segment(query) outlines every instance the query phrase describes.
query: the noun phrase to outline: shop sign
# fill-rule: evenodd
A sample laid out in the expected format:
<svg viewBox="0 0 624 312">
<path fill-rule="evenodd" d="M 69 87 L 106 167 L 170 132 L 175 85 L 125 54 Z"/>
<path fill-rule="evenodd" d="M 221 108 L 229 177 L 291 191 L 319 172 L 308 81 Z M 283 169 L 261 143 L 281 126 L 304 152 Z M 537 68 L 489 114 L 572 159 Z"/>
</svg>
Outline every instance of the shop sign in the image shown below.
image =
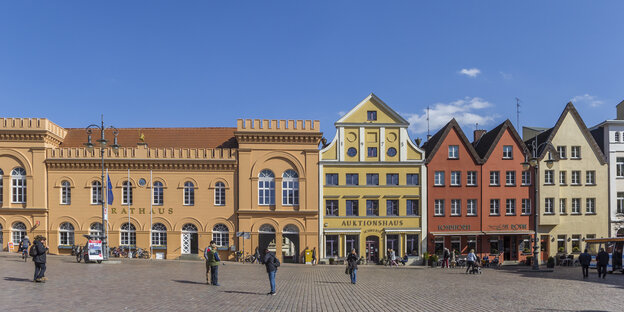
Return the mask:
<svg viewBox="0 0 624 312">
<path fill-rule="evenodd" d="M 390 226 L 403 226 L 403 220 L 343 220 L 341 225 L 345 227 L 350 227 L 373 226 L 379 226 L 383 227 Z"/>
<path fill-rule="evenodd" d="M 526 224 L 500 224 L 498 225 L 489 225 L 488 227 L 492 230 L 500 231 L 505 230 L 528 230 L 528 225 Z"/>
<path fill-rule="evenodd" d="M 438 225 L 438 230 L 445 231 L 466 231 L 470 230 L 470 226 L 469 224 L 466 224 L 462 225 Z"/>
<path fill-rule="evenodd" d="M 173 208 L 153 208 L 152 210 L 152 214 L 161 214 L 159 215 L 168 214 L 173 214 Z M 135 208 L 131 207 L 130 210 L 130 214 L 139 214 L 143 215 L 147 213 L 148 215 L 150 211 L 145 208 Z M 128 212 L 126 208 L 122 208 L 118 211 L 118 208 L 110 208 L 110 213 L 113 214 L 118 214 L 118 213 L 123 215 L 128 214 Z"/>
</svg>

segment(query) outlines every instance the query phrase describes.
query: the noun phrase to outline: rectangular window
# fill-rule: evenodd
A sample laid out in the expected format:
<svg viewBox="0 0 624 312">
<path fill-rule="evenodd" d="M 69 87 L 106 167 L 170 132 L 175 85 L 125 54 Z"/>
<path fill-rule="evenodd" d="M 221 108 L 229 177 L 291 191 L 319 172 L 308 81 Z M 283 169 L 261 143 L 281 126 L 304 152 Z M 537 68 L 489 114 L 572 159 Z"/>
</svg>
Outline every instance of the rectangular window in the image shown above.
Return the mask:
<svg viewBox="0 0 624 312">
<path fill-rule="evenodd" d="M 513 159 L 513 147 L 511 146 L 503 146 L 503 159 Z"/>
<path fill-rule="evenodd" d="M 586 185 L 595 185 L 595 171 L 586 171 Z"/>
<path fill-rule="evenodd" d="M 338 250 L 339 236 L 337 235 L 328 235 L 326 236 L 325 237 L 325 256 L 328 257 L 337 257 L 338 255 Z"/>
<path fill-rule="evenodd" d="M 545 170 L 544 177 L 544 184 L 546 185 L 550 185 L 554 184 L 554 170 Z"/>
<path fill-rule="evenodd" d="M 531 172 L 527 170 L 522 172 L 522 185 L 530 185 L 531 183 Z"/>
<path fill-rule="evenodd" d="M 554 198 L 545 198 L 544 209 L 544 214 L 554 214 L 553 205 L 554 207 Z"/>
<path fill-rule="evenodd" d="M 566 185 L 566 171 L 560 171 L 559 173 L 559 177 L 560 185 Z"/>
<path fill-rule="evenodd" d="M 500 172 L 498 171 L 490 171 L 490 185 L 494 186 L 498 186 L 500 183 Z"/>
<path fill-rule="evenodd" d="M 580 252 L 580 245 L 581 235 L 572 235 L 571 242 L 572 248 L 572 252 Z"/>
<path fill-rule="evenodd" d="M 580 185 L 580 181 L 581 171 L 572 171 L 571 180 L 571 185 Z"/>
<path fill-rule="evenodd" d="M 434 215 L 437 216 L 444 216 L 444 199 L 436 199 L 434 202 Z"/>
<path fill-rule="evenodd" d="M 468 216 L 476 216 L 477 214 L 477 200 L 475 199 L 468 199 L 466 205 L 466 212 Z"/>
<path fill-rule="evenodd" d="M 377 119 L 377 111 L 367 111 L 367 120 L 370 121 L 376 121 Z"/>
<path fill-rule="evenodd" d="M 581 157 L 581 147 L 579 146 L 572 146 L 571 149 L 571 159 L 580 159 Z"/>
<path fill-rule="evenodd" d="M 332 173 L 330 174 L 326 174 L 326 178 L 325 185 L 338 185 L 338 174 Z"/>
<path fill-rule="evenodd" d="M 460 216 L 461 214 L 461 200 L 457 199 L 453 199 L 452 201 L 451 199 L 451 216 Z"/>
<path fill-rule="evenodd" d="M 406 236 L 406 253 L 409 255 L 419 255 L 419 236 L 416 234 L 409 234 L 407 235 Z"/>
<path fill-rule="evenodd" d="M 580 214 L 580 207 L 581 199 L 579 198 L 573 198 L 571 202 L 571 213 L 574 214 Z"/>
<path fill-rule="evenodd" d="M 620 214 L 624 214 L 624 192 L 618 192 L 617 195 L 617 208 L 616 213 Z"/>
<path fill-rule="evenodd" d="M 358 208 L 359 202 L 358 200 L 346 200 L 346 215 L 349 216 L 359 216 Z"/>
<path fill-rule="evenodd" d="M 560 159 L 566 159 L 566 146 L 558 146 L 557 149 L 559 156 Z"/>
<path fill-rule="evenodd" d="M 506 215 L 515 215 L 516 213 L 516 203 L 515 199 L 506 199 Z"/>
<path fill-rule="evenodd" d="M 367 216 L 379 216 L 379 201 L 377 200 L 368 200 L 366 201 L 367 209 Z"/>
<path fill-rule="evenodd" d="M 398 216 L 398 209 L 399 211 L 398 204 L 398 200 L 387 200 L 386 203 L 387 212 L 386 215 L 389 216 Z"/>
<path fill-rule="evenodd" d="M 366 180 L 367 185 L 379 185 L 379 174 L 366 174 Z"/>
<path fill-rule="evenodd" d="M 397 174 L 386 174 L 386 185 L 399 185 L 399 175 Z"/>
<path fill-rule="evenodd" d="M 346 182 L 345 180 L 346 185 L 359 185 L 359 175 L 357 174 L 346 174 Z"/>
<path fill-rule="evenodd" d="M 368 147 L 368 157 L 377 157 L 377 147 Z"/>
<path fill-rule="evenodd" d="M 450 185 L 453 186 L 460 186 L 461 184 L 461 172 L 459 171 L 453 171 L 451 172 L 451 176 Z"/>
<path fill-rule="evenodd" d="M 471 186 L 476 186 L 477 184 L 477 172 L 475 171 L 468 171 L 467 174 L 467 181 L 466 185 Z"/>
<path fill-rule="evenodd" d="M 557 251 L 560 253 L 566 253 L 566 235 L 558 235 L 557 238 Z"/>
<path fill-rule="evenodd" d="M 490 244 L 490 254 L 494 255 L 498 255 L 499 249 L 500 251 L 498 236 L 494 236 L 489 239 Z"/>
<path fill-rule="evenodd" d="M 407 201 L 406 199 L 406 215 L 409 216 L 418 216 L 419 214 L 419 200 L 415 199 L 411 200 L 412 199 L 408 199 Z"/>
<path fill-rule="evenodd" d="M 434 253 L 438 255 L 442 255 L 444 248 L 444 237 L 436 237 L 434 243 Z"/>
<path fill-rule="evenodd" d="M 616 177 L 619 178 L 624 178 L 624 157 L 618 157 L 616 160 Z"/>
<path fill-rule="evenodd" d="M 500 215 L 500 203 L 499 199 L 491 199 L 490 202 L 490 215 Z"/>
<path fill-rule="evenodd" d="M 355 249 L 357 254 L 359 254 L 359 235 L 346 235 L 345 238 L 345 248 L 346 246 L 345 253 L 347 254 L 351 252 L 351 250 Z"/>
<path fill-rule="evenodd" d="M 61 188 L 61 200 L 60 204 L 66 205 L 70 205 L 71 203 L 71 189 L 69 185 L 70 184 L 66 185 L 62 185 Z M 2 191 L 2 188 L 0 188 L 0 191 Z M 1 180 L 1 175 L 0 178 Z"/>
<path fill-rule="evenodd" d="M 530 199 L 522 199 L 522 215 L 527 215 L 531 214 L 531 203 Z"/>
<path fill-rule="evenodd" d="M 559 203 L 560 203 L 559 207 L 560 207 L 559 211 L 560 214 L 564 215 L 568 212 L 566 212 L 567 200 L 564 198 L 560 198 Z"/>
<path fill-rule="evenodd" d="M 595 214 L 595 198 L 587 198 L 586 201 L 586 214 Z"/>
<path fill-rule="evenodd" d="M 448 158 L 451 159 L 458 159 L 459 157 L 458 153 L 459 149 L 459 146 L 457 145 L 450 145 L 448 148 Z"/>
<path fill-rule="evenodd" d="M 419 185 L 419 174 L 407 174 L 406 177 L 406 185 Z"/>
<path fill-rule="evenodd" d="M 473 250 L 477 251 L 476 244 L 476 236 L 468 236 L 467 241 L 467 249 L 468 251 Z"/>
<path fill-rule="evenodd" d="M 436 171 L 434 174 L 434 185 L 437 186 L 444 186 L 445 181 L 444 180 L 444 171 Z"/>
<path fill-rule="evenodd" d="M 592 254 L 597 254 L 598 250 L 597 251 L 597 246 L 600 244 L 586 244 L 586 248 L 588 248 L 589 253 Z M 591 239 L 596 238 L 596 235 L 594 234 L 587 234 L 586 237 L 587 239 Z"/>
<path fill-rule="evenodd" d="M 326 216 L 337 216 L 339 215 L 338 200 L 326 200 Z"/>
<path fill-rule="evenodd" d="M 459 252 L 461 249 L 461 237 L 459 236 L 453 236 L 451 237 L 451 241 L 450 252 L 455 251 L 459 253 Z"/>
<path fill-rule="evenodd" d="M 515 171 L 507 171 L 506 174 L 506 186 L 515 186 L 516 184 L 516 180 Z"/>
</svg>

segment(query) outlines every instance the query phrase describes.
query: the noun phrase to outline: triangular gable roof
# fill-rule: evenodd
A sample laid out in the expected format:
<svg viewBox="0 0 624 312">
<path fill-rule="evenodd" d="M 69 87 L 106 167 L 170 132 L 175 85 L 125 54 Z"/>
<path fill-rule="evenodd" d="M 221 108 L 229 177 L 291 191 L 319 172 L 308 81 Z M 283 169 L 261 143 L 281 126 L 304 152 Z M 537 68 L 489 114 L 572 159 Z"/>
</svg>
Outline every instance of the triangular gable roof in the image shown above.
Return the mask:
<svg viewBox="0 0 624 312">
<path fill-rule="evenodd" d="M 509 119 L 508 119 L 493 129 L 481 136 L 481 138 L 473 143 L 478 154 L 483 161 L 487 161 L 504 133 L 508 128 L 514 140 L 518 143 L 524 154 L 528 154 L 528 149 L 515 129 Z"/>
<path fill-rule="evenodd" d="M 483 163 L 473 146 L 467 138 L 459 125 L 454 118 L 450 121 L 425 143 L 422 147 L 425 151 L 426 158 L 425 162 L 428 164 L 436 154 L 442 143 L 444 141 L 451 129 L 455 129 L 459 135 L 460 139 L 465 145 L 468 150 L 470 155 L 472 156 L 476 163 Z"/>
<path fill-rule="evenodd" d="M 578 125 L 585 138 L 594 152 L 600 163 L 603 166 L 606 162 L 606 158 L 579 114 L 572 103 L 573 102 L 568 102 L 554 127 L 541 133 L 537 136 L 525 142 L 526 146 L 530 148 L 532 142 L 537 139 L 538 144 L 545 142 L 551 143 L 554 137 L 558 131 L 566 116 L 569 112 Z M 546 146 L 552 146 L 552 144 L 544 144 L 544 147 L 538 148 L 538 159 L 543 159 L 546 154 Z M 558 157 L 556 151 L 554 154 Z M 550 149 L 555 149 L 551 147 Z"/>
<path fill-rule="evenodd" d="M 397 121 L 397 123 L 403 126 L 409 126 L 409 122 L 406 120 L 373 93 L 370 93 L 367 97 L 342 117 L 334 125 L 344 124 L 349 117 L 355 112 L 359 110 L 364 104 L 370 101 L 372 103 L 388 114 L 391 117 Z"/>
</svg>

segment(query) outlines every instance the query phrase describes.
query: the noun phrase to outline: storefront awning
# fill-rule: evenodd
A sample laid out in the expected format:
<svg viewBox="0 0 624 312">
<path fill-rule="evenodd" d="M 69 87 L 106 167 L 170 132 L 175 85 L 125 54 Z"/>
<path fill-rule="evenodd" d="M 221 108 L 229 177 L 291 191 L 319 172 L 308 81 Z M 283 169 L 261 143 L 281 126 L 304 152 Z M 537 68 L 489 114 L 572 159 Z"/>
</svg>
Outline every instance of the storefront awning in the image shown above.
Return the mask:
<svg viewBox="0 0 624 312">
<path fill-rule="evenodd" d="M 535 233 L 534 231 L 485 231 L 487 232 L 482 232 L 486 235 L 531 235 Z"/>
<path fill-rule="evenodd" d="M 421 232 L 421 229 L 419 228 L 385 228 L 384 231 L 387 232 Z"/>
<path fill-rule="evenodd" d="M 483 232 L 475 231 L 458 231 L 454 232 L 430 232 L 431 235 L 436 236 L 459 236 L 466 235 L 475 236 L 484 235 Z"/>
<path fill-rule="evenodd" d="M 361 233 L 361 229 L 323 229 L 324 233 Z"/>
</svg>

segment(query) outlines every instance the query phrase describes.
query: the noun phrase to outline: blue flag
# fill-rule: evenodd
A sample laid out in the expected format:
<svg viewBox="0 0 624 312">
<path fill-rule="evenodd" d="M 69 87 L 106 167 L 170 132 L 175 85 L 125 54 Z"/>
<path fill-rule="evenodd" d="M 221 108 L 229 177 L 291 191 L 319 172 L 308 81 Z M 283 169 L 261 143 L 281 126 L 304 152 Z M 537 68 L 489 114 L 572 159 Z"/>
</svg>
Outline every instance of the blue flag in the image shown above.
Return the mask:
<svg viewBox="0 0 624 312">
<path fill-rule="evenodd" d="M 112 205 L 113 203 L 113 195 L 112 186 L 110 178 L 107 172 L 107 201 L 109 205 Z"/>
</svg>

